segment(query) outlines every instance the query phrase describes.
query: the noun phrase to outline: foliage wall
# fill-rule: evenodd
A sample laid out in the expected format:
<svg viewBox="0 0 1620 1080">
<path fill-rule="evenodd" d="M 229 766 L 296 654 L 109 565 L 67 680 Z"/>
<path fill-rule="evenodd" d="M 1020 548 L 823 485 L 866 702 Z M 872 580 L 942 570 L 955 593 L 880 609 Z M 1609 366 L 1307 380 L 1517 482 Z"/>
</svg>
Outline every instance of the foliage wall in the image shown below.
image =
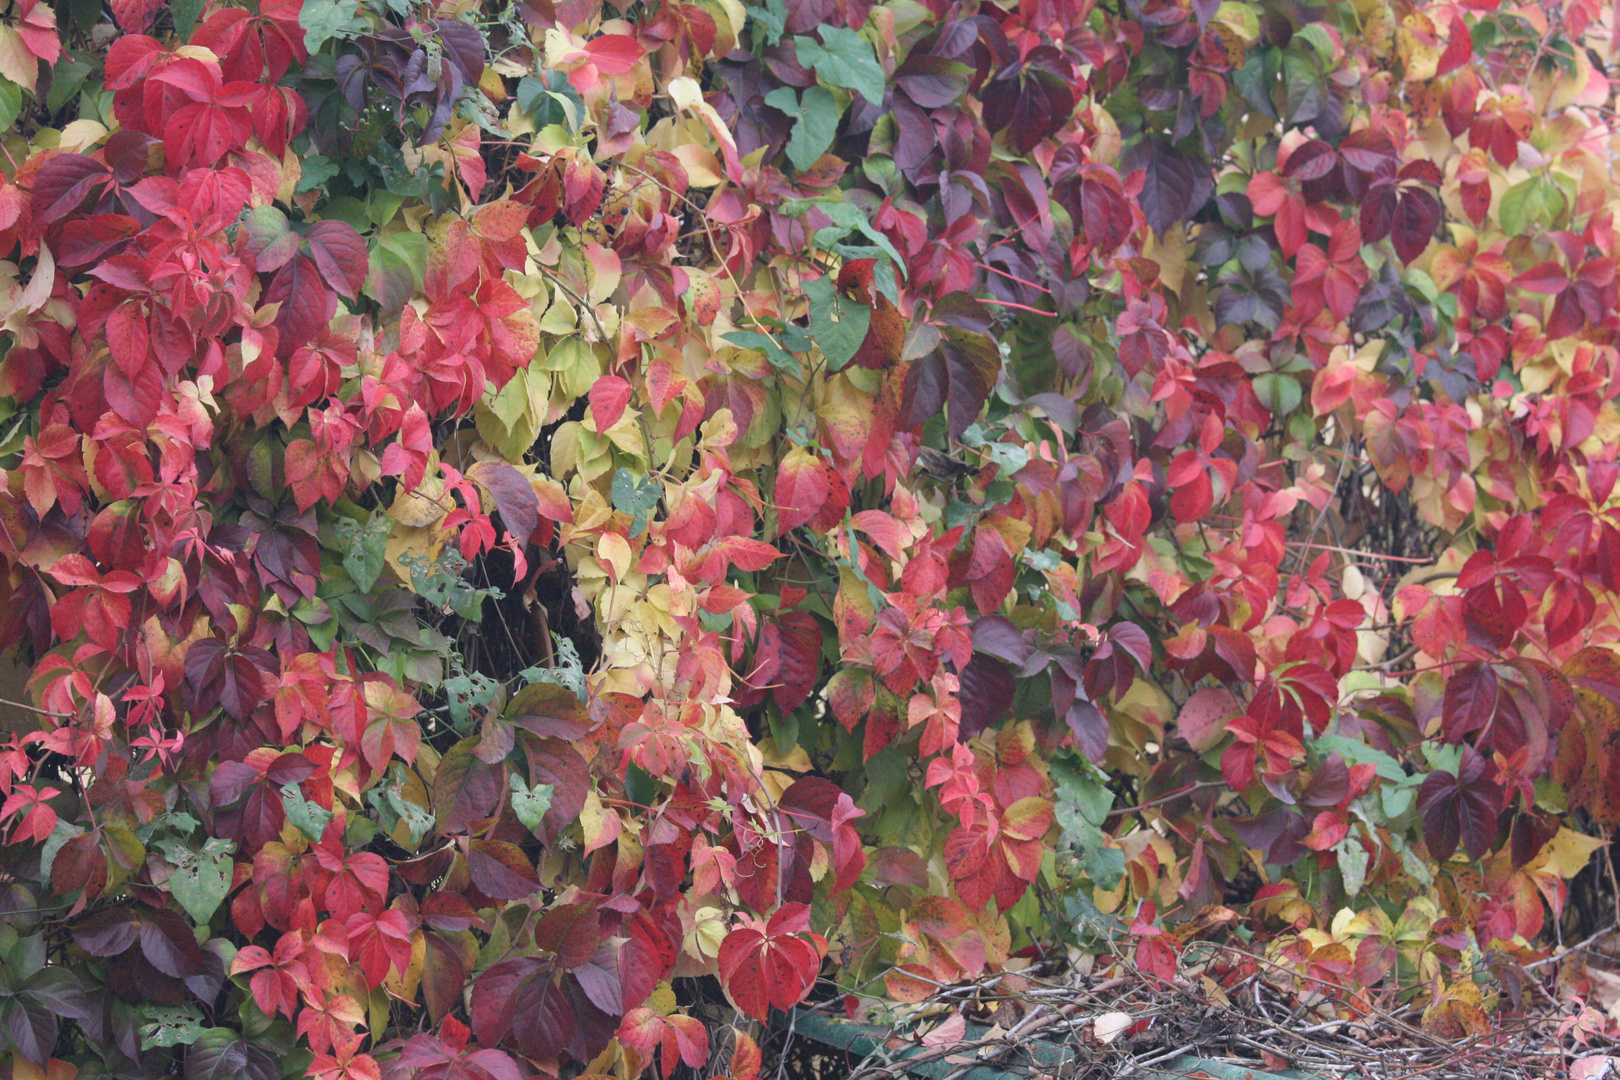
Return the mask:
<svg viewBox="0 0 1620 1080">
<path fill-rule="evenodd" d="M 691 1008 L 721 995 L 750 1018 L 836 992 L 856 1011 L 1072 949 L 1128 952 L 1148 979 L 1198 975 L 1217 991 L 1267 963 L 1341 1012 L 1412 1002 L 1439 1031 L 1519 1005 L 1523 971 L 1603 829 L 1620 823 L 1620 496 L 1610 9 L 1597 3 L 1239 0 L 512 0 L 8 1 L 1 23 L 0 641 L 31 663 L 30 717 L 0 745 L 0 1040 L 18 1076 L 488 1080 L 702 1066 L 752 1076 L 753 1044 L 713 1037 Z M 1192 970 L 1192 942 L 1232 945 Z"/>
</svg>

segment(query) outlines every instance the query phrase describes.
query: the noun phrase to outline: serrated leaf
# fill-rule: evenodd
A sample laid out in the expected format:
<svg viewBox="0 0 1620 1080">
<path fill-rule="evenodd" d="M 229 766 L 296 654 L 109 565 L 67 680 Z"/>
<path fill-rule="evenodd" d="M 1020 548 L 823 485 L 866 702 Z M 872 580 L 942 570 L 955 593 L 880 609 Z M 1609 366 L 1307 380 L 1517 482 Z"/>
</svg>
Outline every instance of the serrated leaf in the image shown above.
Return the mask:
<svg viewBox="0 0 1620 1080">
<path fill-rule="evenodd" d="M 141 1012 L 146 1021 L 140 1025 L 141 1045 L 142 1050 L 164 1047 L 193 1044 L 201 1038 L 206 1030 L 201 1009 L 195 1003 L 178 1006 L 145 1005 Z"/>
<path fill-rule="evenodd" d="M 195 923 L 206 926 L 228 893 L 232 877 L 233 861 L 227 851 L 184 858 L 177 864 L 169 880 L 170 892 Z"/>
<path fill-rule="evenodd" d="M 96 66 L 86 61 L 70 57 L 65 57 L 53 68 L 51 83 L 46 96 L 46 108 L 53 114 L 58 112 L 83 89 L 89 76 L 96 70 Z"/>
<path fill-rule="evenodd" d="M 333 813 L 303 798 L 297 784 L 288 784 L 279 789 L 287 819 L 307 838 L 313 843 L 319 842 Z"/>
<path fill-rule="evenodd" d="M 797 372 L 801 369 L 797 359 L 772 337 L 758 331 L 734 330 L 723 335 L 724 339 L 742 348 L 754 349 L 762 352 L 775 369 L 783 371 Z"/>
<path fill-rule="evenodd" d="M 169 7 L 174 23 L 175 32 L 182 42 L 188 41 L 194 30 L 203 5 L 201 0 L 169 0 Z"/>
<path fill-rule="evenodd" d="M 1529 222 L 1532 203 L 1531 197 L 1538 183 L 1536 178 L 1532 177 L 1508 189 L 1503 195 L 1498 208 L 1498 219 L 1505 236 L 1521 236 Z"/>
<path fill-rule="evenodd" d="M 832 93 L 823 86 L 805 88 L 801 97 L 790 87 L 780 87 L 766 96 L 765 103 L 794 118 L 795 124 L 786 152 L 794 168 L 802 172 L 810 169 L 831 146 L 836 134 L 841 111 Z"/>
<path fill-rule="evenodd" d="M 312 54 L 318 51 L 326 41 L 330 40 L 353 22 L 358 23 L 358 0 L 305 0 L 299 12 L 299 22 L 304 31 L 304 43 L 307 50 Z"/>
<path fill-rule="evenodd" d="M 837 291 L 832 278 L 824 277 L 803 286 L 809 299 L 811 336 L 826 358 L 830 371 L 838 371 L 849 363 L 865 339 L 871 320 L 871 308 L 845 297 Z"/>
<path fill-rule="evenodd" d="M 530 788 L 518 775 L 512 775 L 509 779 L 511 794 L 510 798 L 513 809 L 520 822 L 537 835 L 542 835 L 542 823 L 551 806 L 555 784 L 540 784 Z"/>
<path fill-rule="evenodd" d="M 8 79 L 0 78 L 0 128 L 10 129 L 21 113 L 23 100 L 23 88 Z"/>
<path fill-rule="evenodd" d="M 632 515 L 631 538 L 637 537 L 646 527 L 649 514 L 655 509 L 662 495 L 662 489 L 657 482 L 645 477 L 639 477 L 622 467 L 615 471 L 611 486 L 611 496 L 615 509 Z"/>
<path fill-rule="evenodd" d="M 873 105 L 882 105 L 885 95 L 886 76 L 869 43 L 855 31 L 846 27 L 825 25 L 820 28 L 821 42 L 809 37 L 797 37 L 794 42 L 799 63 L 805 67 L 814 69 L 819 79 L 830 86 L 855 91 Z"/>
<path fill-rule="evenodd" d="M 385 557 L 387 544 L 394 522 L 387 514 L 375 514 L 363 524 L 348 528 L 348 546 L 341 565 L 361 592 L 370 592 L 386 564 Z"/>
</svg>

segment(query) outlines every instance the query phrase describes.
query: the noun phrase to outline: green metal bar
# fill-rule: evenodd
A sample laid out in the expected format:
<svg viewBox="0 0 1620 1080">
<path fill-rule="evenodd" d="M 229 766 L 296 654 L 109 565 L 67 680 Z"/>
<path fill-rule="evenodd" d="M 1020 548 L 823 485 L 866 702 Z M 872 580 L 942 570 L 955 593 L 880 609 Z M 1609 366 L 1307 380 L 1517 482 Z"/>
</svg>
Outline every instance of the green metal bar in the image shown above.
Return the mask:
<svg viewBox="0 0 1620 1080">
<path fill-rule="evenodd" d="M 896 1071 L 932 1080 L 1013 1080 L 1022 1074 L 1007 1070 L 1011 1063 L 995 1060 L 969 1066 L 943 1059 L 912 1061 L 932 1049 L 915 1043 L 899 1049 L 884 1048 L 892 1030 L 880 1026 L 833 1019 L 811 1011 L 795 1010 L 790 1022 L 795 1034 L 845 1051 L 858 1058 L 873 1057 Z M 1136 1074 L 1144 1080 L 1175 1080 L 1187 1077 L 1206 1077 L 1212 1080 L 1332 1080 L 1326 1074 L 1297 1070 L 1265 1071 L 1184 1054 Z M 1055 1074 L 1063 1066 L 1078 1062 L 1080 1056 L 1071 1046 L 1035 1039 L 1008 1053 L 1027 1071 L 1031 1069 Z M 983 1025 L 968 1024 L 963 1041 L 983 1039 L 991 1029 Z"/>
</svg>

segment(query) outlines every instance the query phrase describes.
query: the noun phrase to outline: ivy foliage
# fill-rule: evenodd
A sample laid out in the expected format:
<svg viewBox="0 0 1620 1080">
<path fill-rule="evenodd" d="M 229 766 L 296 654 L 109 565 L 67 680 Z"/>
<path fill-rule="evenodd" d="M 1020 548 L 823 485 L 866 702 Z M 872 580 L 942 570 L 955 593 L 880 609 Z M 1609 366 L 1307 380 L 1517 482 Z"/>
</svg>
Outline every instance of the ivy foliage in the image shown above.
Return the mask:
<svg viewBox="0 0 1620 1080">
<path fill-rule="evenodd" d="M 1511 1007 L 1595 840 L 1580 829 L 1620 825 L 1620 526 L 1612 11 L 1589 0 L 1543 5 L 1481 0 L 883 0 L 245 0 L 11 0 L 0 27 L 0 640 L 32 673 L 0 750 L 0 1047 L 18 1076 L 488 1080 L 725 1066 L 751 1080 L 761 1057 L 746 1035 L 721 1046 L 693 1009 L 705 993 L 757 1021 L 835 987 L 851 1009 L 880 1012 L 1055 944 L 1127 953 L 1146 978 L 1174 978 L 1194 938 L 1243 946 L 1200 972 L 1230 987 L 1264 964 L 1329 990 L 1304 1004 L 1347 1015 L 1399 1000 L 1437 1031 L 1472 1030 Z"/>
</svg>

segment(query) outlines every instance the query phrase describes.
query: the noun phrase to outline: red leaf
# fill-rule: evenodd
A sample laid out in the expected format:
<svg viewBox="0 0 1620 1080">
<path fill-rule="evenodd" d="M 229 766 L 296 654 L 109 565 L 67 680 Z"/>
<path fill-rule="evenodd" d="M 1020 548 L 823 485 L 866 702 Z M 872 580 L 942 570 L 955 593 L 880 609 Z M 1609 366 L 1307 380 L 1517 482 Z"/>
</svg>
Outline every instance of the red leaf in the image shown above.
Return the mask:
<svg viewBox="0 0 1620 1080">
<path fill-rule="evenodd" d="M 1553 261 L 1546 261 L 1514 278 L 1514 284 L 1519 288 L 1532 292 L 1556 296 L 1569 287 L 1569 275 L 1563 266 Z"/>
<path fill-rule="evenodd" d="M 1437 78 L 1447 75 L 1461 68 L 1472 59 L 1474 48 L 1471 31 L 1459 12 L 1453 11 L 1450 16 L 1450 27 L 1446 49 L 1438 61 L 1435 74 Z"/>
<path fill-rule="evenodd" d="M 305 241 L 322 279 L 335 291 L 349 300 L 355 300 L 368 275 L 369 261 L 366 244 L 354 227 L 346 222 L 334 220 L 323 220 L 313 225 L 305 235 Z"/>
<path fill-rule="evenodd" d="M 818 935 L 810 935 L 810 941 L 796 934 L 807 924 L 809 908 L 801 903 L 784 904 L 763 930 L 750 925 L 733 929 L 721 944 L 718 961 L 721 983 L 729 999 L 746 1015 L 765 1022 L 772 1007 L 785 1012 L 803 1000 L 814 984 L 825 943 Z"/>
<path fill-rule="evenodd" d="M 819 513 L 830 493 L 829 467 L 819 454 L 807 447 L 795 447 L 785 455 L 777 470 L 775 492 L 775 499 L 778 510 L 778 536 L 810 521 Z"/>
<path fill-rule="evenodd" d="M 403 973 L 410 964 L 412 948 L 411 927 L 404 914 L 396 910 L 387 910 L 376 915 L 360 912 L 350 916 L 346 923 L 351 956 L 358 965 L 369 986 L 376 988 L 382 984 L 390 968 Z"/>
<path fill-rule="evenodd" d="M 196 101 L 177 110 L 166 122 L 163 132 L 167 164 L 172 173 L 194 164 L 204 168 L 213 166 L 228 152 L 243 147 L 252 133 L 251 120 L 246 110 L 226 107 L 210 101 Z"/>
<path fill-rule="evenodd" d="M 632 388 L 626 380 L 618 376 L 604 375 L 597 379 L 589 392 L 590 405 L 594 422 L 599 433 L 606 431 L 619 421 L 632 394 Z"/>
<path fill-rule="evenodd" d="M 120 29 L 128 34 L 141 34 L 150 26 L 156 14 L 164 5 L 164 0 L 113 0 L 111 5 L 115 21 Z"/>
<path fill-rule="evenodd" d="M 1001 534 L 993 528 L 982 526 L 975 531 L 973 548 L 966 575 L 974 600 L 980 612 L 987 615 L 996 611 L 1011 590 L 1016 574 L 1016 569 Z"/>
<path fill-rule="evenodd" d="M 516 540 L 520 548 L 527 543 L 540 521 L 540 505 L 533 487 L 525 476 L 511 465 L 501 461 L 487 460 L 474 463 L 468 468 L 466 476 L 486 489 L 493 497 L 504 527 Z"/>
<path fill-rule="evenodd" d="M 604 34 L 586 43 L 584 51 L 599 72 L 608 75 L 627 75 L 647 54 L 635 37 L 624 34 Z"/>
<path fill-rule="evenodd" d="M 517 900 L 530 896 L 539 890 L 540 882 L 532 864 L 516 845 L 502 841 L 486 840 L 474 840 L 469 843 L 467 854 L 468 872 L 474 887 L 481 893 L 493 900 Z"/>
</svg>

